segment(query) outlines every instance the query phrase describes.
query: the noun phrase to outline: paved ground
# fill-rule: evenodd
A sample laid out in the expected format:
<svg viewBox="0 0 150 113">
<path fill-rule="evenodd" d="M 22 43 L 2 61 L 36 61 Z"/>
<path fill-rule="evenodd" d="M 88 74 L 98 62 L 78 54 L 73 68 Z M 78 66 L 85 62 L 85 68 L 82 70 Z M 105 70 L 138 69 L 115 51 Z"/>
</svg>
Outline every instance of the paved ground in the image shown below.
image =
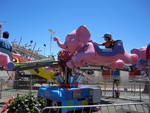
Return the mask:
<svg viewBox="0 0 150 113">
<path fill-rule="evenodd" d="M 144 85 L 142 84 L 139 86 L 139 84 L 133 84 L 133 86 L 130 84 L 120 84 L 120 86 L 119 86 L 121 91 L 120 94 L 120 98 L 112 98 L 112 84 L 107 83 L 106 88 L 107 91 L 103 91 L 102 94 L 103 95 L 101 99 L 101 105 L 116 104 L 120 104 L 116 106 L 107 107 L 103 107 L 102 106 L 101 111 L 97 112 L 100 113 L 149 113 L 148 111 L 148 107 L 145 105 L 120 105 L 122 104 L 126 104 L 137 103 L 141 102 L 139 100 L 146 102 L 150 102 L 148 94 L 144 93 L 140 93 L 139 91 L 139 87 L 140 87 L 142 91 L 143 91 L 144 87 Z M 22 90 L 10 89 L 2 92 L 2 99 L 0 99 L 0 102 L 4 102 L 9 100 L 11 97 L 11 95 L 17 96 L 17 93 L 25 94 L 29 92 L 29 90 Z M 105 84 L 97 84 L 100 85 L 103 89 L 104 90 L 105 88 Z M 37 90 L 32 90 L 33 94 L 37 95 Z M 127 88 L 128 91 L 124 91 L 124 88 Z M 129 90 L 132 89 L 133 89 L 133 91 Z M 135 91 L 134 93 L 134 89 L 136 89 Z M 1 106 L 0 108 L 1 110 Z M 110 89 L 107 89 L 108 88 Z"/>
<path fill-rule="evenodd" d="M 148 107 L 145 105 L 122 105 L 121 107 L 121 103 L 122 104 L 140 103 L 141 102 L 133 99 L 132 100 L 128 98 L 128 97 L 127 95 L 125 99 L 125 96 L 123 99 L 123 96 L 119 98 L 112 98 L 112 96 L 103 96 L 101 99 L 101 103 L 100 105 L 118 104 L 120 104 L 120 105 L 114 106 L 101 107 L 101 111 L 95 112 L 92 113 L 149 113 L 148 111 Z M 16 92 L 20 93 L 25 94 L 29 91 L 28 90 L 24 90 L 18 91 L 20 90 L 14 90 L 14 95 L 18 93 Z M 0 100 L 1 103 L 7 101 L 11 98 L 6 97 L 1 99 Z M 37 94 L 36 91 L 34 92 L 35 96 Z M 2 108 L 1 106 L 0 109 Z"/>
</svg>

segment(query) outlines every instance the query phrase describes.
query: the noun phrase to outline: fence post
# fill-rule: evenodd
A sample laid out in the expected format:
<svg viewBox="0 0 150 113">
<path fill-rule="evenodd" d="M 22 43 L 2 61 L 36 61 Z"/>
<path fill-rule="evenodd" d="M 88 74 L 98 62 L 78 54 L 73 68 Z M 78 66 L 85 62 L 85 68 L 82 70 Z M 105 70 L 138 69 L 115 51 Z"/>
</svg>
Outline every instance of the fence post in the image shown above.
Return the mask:
<svg viewBox="0 0 150 113">
<path fill-rule="evenodd" d="M 30 76 L 30 88 L 29 92 L 32 93 L 32 73 Z"/>
<path fill-rule="evenodd" d="M 113 79 L 113 87 L 112 96 L 114 99 L 114 84 L 115 86 L 114 81 L 114 77 Z"/>
<path fill-rule="evenodd" d="M 0 100 L 2 97 L 2 79 L 0 79 L 0 85 L 1 83 L 0 88 Z"/>
<path fill-rule="evenodd" d="M 106 79 L 105 81 L 105 96 L 106 94 Z"/>
<path fill-rule="evenodd" d="M 19 75 L 19 71 L 17 69 L 15 75 L 14 86 L 13 85 L 14 89 L 18 90 L 19 82 L 19 78 L 18 80 Z"/>
<path fill-rule="evenodd" d="M 134 77 L 134 97 L 136 93 L 135 94 L 136 90 L 136 79 Z"/>
<path fill-rule="evenodd" d="M 141 81 L 139 84 L 139 88 L 140 98 L 140 102 L 141 100 Z"/>
</svg>

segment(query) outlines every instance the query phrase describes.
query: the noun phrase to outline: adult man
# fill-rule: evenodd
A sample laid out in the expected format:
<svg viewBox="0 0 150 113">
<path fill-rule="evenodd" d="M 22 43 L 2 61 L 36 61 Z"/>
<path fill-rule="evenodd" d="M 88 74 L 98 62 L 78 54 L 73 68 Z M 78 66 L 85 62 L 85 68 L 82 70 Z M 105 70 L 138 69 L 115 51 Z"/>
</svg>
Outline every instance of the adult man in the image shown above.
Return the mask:
<svg viewBox="0 0 150 113">
<path fill-rule="evenodd" d="M 6 30 L 3 34 L 3 38 L 0 38 L 0 48 L 4 48 L 0 50 L 0 66 L 4 66 L 4 69 L 9 70 L 13 70 L 15 67 L 14 63 L 10 61 L 11 55 L 10 56 L 8 55 L 9 53 L 9 52 L 8 51 L 13 52 L 12 51 L 12 45 L 10 41 L 8 40 L 9 36 L 9 34 Z M 7 51 L 6 51 L 6 53 L 3 51 L 4 49 L 9 50 Z M 8 53 L 7 55 L 7 52 L 8 52 Z"/>
<path fill-rule="evenodd" d="M 12 52 L 12 45 L 10 41 L 8 40 L 9 36 L 9 34 L 6 30 L 3 34 L 3 38 L 0 38 L 0 47 L 6 49 L 11 52 Z"/>
</svg>

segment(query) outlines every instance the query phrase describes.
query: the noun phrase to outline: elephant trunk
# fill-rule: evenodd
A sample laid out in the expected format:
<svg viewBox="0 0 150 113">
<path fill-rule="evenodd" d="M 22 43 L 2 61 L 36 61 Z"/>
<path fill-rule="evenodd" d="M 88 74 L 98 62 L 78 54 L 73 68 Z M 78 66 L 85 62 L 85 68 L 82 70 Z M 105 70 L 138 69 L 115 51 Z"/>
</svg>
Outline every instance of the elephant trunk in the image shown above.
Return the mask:
<svg viewBox="0 0 150 113">
<path fill-rule="evenodd" d="M 66 43 L 61 43 L 58 38 L 59 37 L 54 37 L 54 41 L 57 41 L 58 46 L 63 49 L 66 49 L 67 46 Z"/>
</svg>

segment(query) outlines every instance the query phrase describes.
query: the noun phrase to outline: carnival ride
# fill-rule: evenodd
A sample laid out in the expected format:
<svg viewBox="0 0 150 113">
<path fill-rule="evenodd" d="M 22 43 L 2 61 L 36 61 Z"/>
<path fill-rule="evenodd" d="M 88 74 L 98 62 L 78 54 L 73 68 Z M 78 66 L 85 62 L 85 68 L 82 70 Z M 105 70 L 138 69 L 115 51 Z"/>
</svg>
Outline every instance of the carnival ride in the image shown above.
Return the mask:
<svg viewBox="0 0 150 113">
<path fill-rule="evenodd" d="M 136 63 L 138 60 L 138 56 L 135 54 L 130 54 L 130 55 L 124 50 L 123 46 L 122 41 L 117 41 L 113 48 L 111 49 L 100 49 L 97 44 L 93 41 L 90 40 L 90 33 L 86 26 L 81 25 L 78 29 L 73 31 L 67 35 L 64 43 L 61 43 L 57 37 L 54 37 L 54 41 L 57 41 L 57 43 L 59 47 L 68 51 L 75 51 L 78 53 L 74 56 L 73 56 L 71 60 L 67 62 L 67 66 L 70 68 L 72 68 L 75 66 L 81 67 L 86 63 L 94 65 L 106 65 L 110 67 L 111 69 L 122 68 L 123 68 L 125 63 Z M 112 51 L 107 51 L 110 50 Z"/>
<path fill-rule="evenodd" d="M 133 54 L 137 54 L 139 58 L 138 62 L 135 64 L 132 65 L 136 68 L 136 69 L 141 71 L 141 75 L 144 76 L 148 76 L 148 60 L 146 58 L 146 53 L 147 47 L 145 46 L 146 47 L 142 47 L 138 49 L 136 48 L 132 49 L 131 52 Z"/>
<path fill-rule="evenodd" d="M 84 72 L 75 68 L 73 69 L 71 69 L 66 66 L 66 62 L 72 58 L 75 54 L 75 52 L 69 52 L 65 50 L 63 50 L 58 53 L 58 57 L 60 68 L 56 73 L 55 71 L 55 77 L 59 84 L 58 85 L 48 86 L 43 86 L 39 89 L 38 94 L 38 96 L 43 96 L 45 99 L 46 105 L 49 106 L 79 106 L 92 104 L 96 104 L 100 103 L 101 99 L 101 89 L 98 87 L 92 86 L 94 87 L 82 85 L 78 85 L 84 76 L 88 76 Z M 51 112 L 54 113 L 54 112 L 65 113 L 74 110 L 74 108 L 69 108 L 71 109 L 62 109 L 58 111 L 58 109 L 52 109 Z M 79 110 L 83 108 L 78 108 L 77 110 Z M 61 73 L 62 72 L 64 73 Z"/>
<path fill-rule="evenodd" d="M 127 63 L 136 63 L 138 60 L 138 56 L 134 54 L 129 55 L 124 49 L 121 41 L 116 41 L 114 48 L 109 51 L 106 49 L 103 50 L 98 48 L 97 44 L 93 41 L 89 40 L 90 36 L 90 34 L 88 30 L 85 26 L 81 26 L 76 30 L 75 30 L 68 34 L 66 38 L 64 43 L 60 43 L 58 38 L 56 36 L 53 41 L 57 41 L 57 43 L 60 48 L 64 49 L 66 49 L 59 52 L 58 57 L 61 63 L 60 63 L 62 70 L 64 73 L 64 75 L 61 75 L 61 73 L 55 73 L 55 76 L 59 84 L 59 85 L 47 87 L 48 86 L 43 86 L 39 89 L 38 94 L 38 96 L 43 96 L 45 99 L 47 105 L 50 106 L 76 106 L 80 105 L 81 102 L 83 105 L 96 104 L 100 103 L 101 99 L 101 88 L 97 87 L 86 86 L 78 85 L 78 84 L 84 75 L 82 71 L 80 71 L 75 67 L 81 67 L 86 64 L 97 65 L 105 65 L 110 68 L 114 69 L 119 68 L 123 68 L 124 66 L 124 62 Z M 51 112 L 55 112 L 64 113 L 69 111 L 73 111 L 74 109 L 73 108 L 68 110 L 64 109 L 58 110 L 60 109 L 52 109 Z"/>
<path fill-rule="evenodd" d="M 51 62 L 52 60 L 52 58 L 48 58 L 40 54 L 38 54 L 37 50 L 36 52 L 30 49 L 26 49 L 25 47 L 21 46 L 18 45 L 20 44 L 12 43 L 13 47 L 13 52 L 11 52 L 3 48 L 0 48 L 0 57 L 1 57 L 0 61 L 0 65 L 0 70 L 6 70 L 9 71 L 10 72 L 10 77 L 8 74 L 9 77 L 6 83 L 4 83 L 3 87 L 7 87 L 7 83 L 12 80 L 16 78 L 11 76 L 13 74 L 15 77 L 14 72 L 15 71 L 22 71 L 26 70 L 28 71 L 32 74 L 40 76 L 38 77 L 35 76 L 36 78 L 41 80 L 40 83 L 42 83 L 48 80 L 50 80 L 52 82 L 57 83 L 57 82 L 54 76 L 54 72 L 49 66 L 48 68 L 48 62 Z M 20 75 L 21 78 L 26 77 L 28 76 Z M 36 65 L 40 64 L 43 66 L 38 66 Z M 47 65 L 46 66 L 41 62 L 43 62 Z M 36 61 L 33 61 L 33 59 L 36 59 Z M 8 70 L 13 70 L 11 71 Z M 25 72 L 24 74 L 26 75 Z M 28 69 L 27 67 L 28 65 Z"/>
<path fill-rule="evenodd" d="M 58 53 L 58 57 L 59 61 L 54 61 L 50 59 L 42 59 L 34 61 L 32 61 L 28 58 L 24 58 L 24 56 L 20 56 L 14 53 L 13 56 L 16 62 L 18 62 L 13 66 L 15 66 L 13 70 L 28 70 L 43 77 L 50 80 L 57 81 L 59 85 L 49 86 L 43 86 L 39 89 L 38 94 L 38 96 L 43 96 L 45 99 L 46 105 L 51 106 L 67 106 L 96 104 L 100 103 L 101 99 L 101 88 L 97 87 L 95 87 L 79 85 L 78 84 L 82 79 L 84 76 L 88 76 L 90 79 L 94 79 L 81 70 L 86 70 L 93 69 L 100 70 L 121 68 L 122 70 L 124 69 L 124 65 L 128 63 L 132 64 L 136 64 L 138 62 L 138 58 L 139 58 L 137 54 L 132 54 L 130 55 L 124 50 L 122 41 L 121 40 L 115 41 L 114 46 L 112 49 L 103 49 L 99 48 L 95 41 L 89 40 L 90 38 L 90 33 L 86 27 L 85 26 L 81 26 L 76 30 L 75 30 L 68 34 L 66 38 L 64 43 L 60 43 L 58 38 L 56 36 L 53 41 L 57 41 L 57 43 L 59 47 L 64 49 L 66 50 L 63 50 Z M 73 108 L 69 109 L 63 109 L 59 110 L 54 108 L 51 112 L 56 112 L 63 113 L 74 110 Z M 48 66 L 52 68 L 53 70 L 52 72 L 47 74 L 42 71 L 48 69 L 46 68 L 42 68 Z M 9 61 L 3 66 L 10 68 L 12 71 L 12 67 L 7 65 L 11 61 Z M 129 71 L 127 67 L 125 70 Z M 26 51 L 23 48 L 22 51 Z M 68 52 L 71 51 L 73 52 Z M 81 109 L 83 108 L 78 108 Z"/>
<path fill-rule="evenodd" d="M 55 79 L 54 78 L 54 71 L 51 69 L 45 66 L 48 66 L 52 61 L 50 58 L 38 60 L 33 61 L 27 58 L 25 58 L 20 55 L 14 53 L 13 55 L 13 59 L 17 62 L 19 62 L 15 64 L 15 70 L 27 70 L 32 73 L 39 76 L 51 81 L 55 82 L 56 83 Z M 19 60 L 20 59 L 22 60 Z M 45 67 L 47 68 L 44 68 Z"/>
<path fill-rule="evenodd" d="M 13 70 L 15 66 L 11 61 L 12 57 L 12 53 L 5 49 L 1 48 L 0 49 L 0 66 L 4 66 L 4 69 L 7 70 Z"/>
</svg>

